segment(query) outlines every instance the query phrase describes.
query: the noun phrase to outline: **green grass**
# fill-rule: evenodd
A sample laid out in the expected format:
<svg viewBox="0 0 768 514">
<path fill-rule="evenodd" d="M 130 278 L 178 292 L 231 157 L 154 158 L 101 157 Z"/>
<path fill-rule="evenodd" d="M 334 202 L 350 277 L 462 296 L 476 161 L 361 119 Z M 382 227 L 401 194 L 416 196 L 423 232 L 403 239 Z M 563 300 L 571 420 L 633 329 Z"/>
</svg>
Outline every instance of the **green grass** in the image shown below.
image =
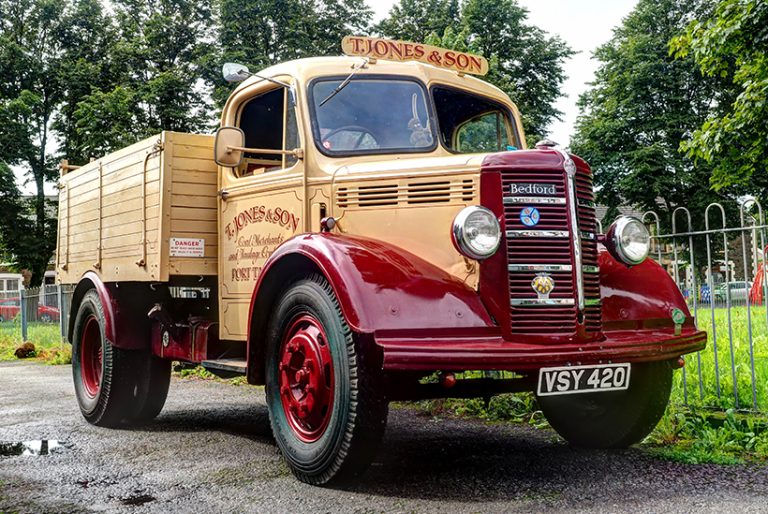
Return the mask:
<svg viewBox="0 0 768 514">
<path fill-rule="evenodd" d="M 728 311 L 723 308 L 715 309 L 715 322 L 717 342 L 717 368 L 715 364 L 715 333 L 712 328 L 712 317 L 710 309 L 706 306 L 698 309 L 698 327 L 708 333 L 707 347 L 698 354 L 691 354 L 686 357 L 685 375 L 686 389 L 683 388 L 683 373 L 676 373 L 672 399 L 672 403 L 683 404 L 687 401 L 688 405 L 715 407 L 723 410 L 734 408 L 768 412 L 768 331 L 765 306 L 756 306 L 751 308 L 752 335 L 752 345 L 754 357 L 756 409 L 753 404 L 752 378 L 746 307 L 735 307 L 731 309 L 732 338 L 729 340 L 728 321 Z M 736 375 L 736 395 L 734 395 L 733 379 L 731 365 L 732 360 Z M 719 374 L 720 395 L 717 389 L 718 378 L 716 368 Z M 731 340 L 734 345 L 731 353 Z"/>
<path fill-rule="evenodd" d="M 28 342 L 34 344 L 36 352 L 35 358 L 49 364 L 69 364 L 71 360 L 71 349 L 69 344 L 61 340 L 58 323 L 41 323 L 33 322 L 28 325 Z M 14 354 L 17 348 L 23 343 L 21 335 L 21 327 L 18 319 L 0 323 L 0 361 L 18 360 Z"/>
</svg>

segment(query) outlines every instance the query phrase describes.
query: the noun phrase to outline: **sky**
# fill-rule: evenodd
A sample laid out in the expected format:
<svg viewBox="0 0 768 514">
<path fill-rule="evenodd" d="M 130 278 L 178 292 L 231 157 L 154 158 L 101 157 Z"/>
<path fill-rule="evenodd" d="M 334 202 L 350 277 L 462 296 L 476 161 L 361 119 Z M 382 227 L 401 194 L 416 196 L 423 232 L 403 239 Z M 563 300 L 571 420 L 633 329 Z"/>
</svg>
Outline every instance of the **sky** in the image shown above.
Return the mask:
<svg viewBox="0 0 768 514">
<path fill-rule="evenodd" d="M 638 0 L 517 0 L 518 4 L 529 10 L 529 23 L 536 26 L 553 35 L 558 35 L 573 49 L 579 53 L 570 58 L 565 64 L 565 71 L 568 78 L 562 89 L 565 96 L 561 97 L 555 105 L 563 114 L 562 121 L 556 121 L 549 127 L 550 131 L 549 138 L 564 146 L 569 144 L 578 113 L 576 103 L 580 94 L 589 88 L 587 84 L 593 79 L 598 63 L 590 57 L 594 49 L 611 38 L 613 28 L 619 25 L 624 17 L 630 13 Z M 374 17 L 376 22 L 385 16 L 397 0 L 368 0 L 374 11 Z"/>
</svg>

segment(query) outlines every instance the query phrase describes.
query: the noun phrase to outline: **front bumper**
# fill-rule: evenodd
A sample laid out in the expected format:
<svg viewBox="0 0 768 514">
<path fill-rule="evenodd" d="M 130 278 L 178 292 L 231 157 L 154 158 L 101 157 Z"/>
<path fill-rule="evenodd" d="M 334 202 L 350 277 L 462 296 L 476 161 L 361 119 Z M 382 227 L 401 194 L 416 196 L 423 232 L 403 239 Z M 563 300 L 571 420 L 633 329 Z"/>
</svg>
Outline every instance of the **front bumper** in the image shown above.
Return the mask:
<svg viewBox="0 0 768 514">
<path fill-rule="evenodd" d="M 383 368 L 387 371 L 427 371 L 442 370 L 451 371 L 474 370 L 534 370 L 542 367 L 619 362 L 638 362 L 676 359 L 682 355 L 703 349 L 707 338 L 706 333 L 686 326 L 680 335 L 674 335 L 674 329 L 620 330 L 605 332 L 605 339 L 598 342 L 576 344 L 572 343 L 555 345 L 512 343 L 500 337 L 409 337 L 375 336 L 375 340 L 383 354 Z"/>
</svg>

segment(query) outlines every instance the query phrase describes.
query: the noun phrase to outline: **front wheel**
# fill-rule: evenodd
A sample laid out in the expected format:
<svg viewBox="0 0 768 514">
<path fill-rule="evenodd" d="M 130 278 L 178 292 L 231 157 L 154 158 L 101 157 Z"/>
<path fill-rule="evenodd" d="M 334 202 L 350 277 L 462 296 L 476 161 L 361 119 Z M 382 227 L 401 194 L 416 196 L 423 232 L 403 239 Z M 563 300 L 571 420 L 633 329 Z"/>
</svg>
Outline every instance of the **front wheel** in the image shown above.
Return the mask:
<svg viewBox="0 0 768 514">
<path fill-rule="evenodd" d="M 666 409 L 671 389 L 673 368 L 670 362 L 632 363 L 630 386 L 628 390 L 538 397 L 538 402 L 544 415 L 550 424 L 566 441 L 575 446 L 590 448 L 624 448 L 641 441 L 653 430 Z"/>
<path fill-rule="evenodd" d="M 323 277 L 314 275 L 288 286 L 277 304 L 267 331 L 266 380 L 266 395 L 272 431 L 286 461 L 293 472 L 301 481 L 315 485 L 341 481 L 358 475 L 367 467 L 375 455 L 383 435 L 387 414 L 387 402 L 384 396 L 380 369 L 371 363 L 345 321 L 331 287 Z"/>
</svg>

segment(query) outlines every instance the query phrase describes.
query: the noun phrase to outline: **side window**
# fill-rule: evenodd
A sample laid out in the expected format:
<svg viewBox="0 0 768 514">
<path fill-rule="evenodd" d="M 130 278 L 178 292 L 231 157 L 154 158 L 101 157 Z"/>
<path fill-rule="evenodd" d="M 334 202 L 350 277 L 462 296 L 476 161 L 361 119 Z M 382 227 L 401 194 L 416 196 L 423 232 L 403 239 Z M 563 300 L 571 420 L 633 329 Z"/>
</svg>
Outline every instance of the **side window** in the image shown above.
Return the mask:
<svg viewBox="0 0 768 514">
<path fill-rule="evenodd" d="M 456 136 L 455 147 L 458 152 L 463 153 L 495 152 L 504 150 L 509 146 L 508 135 L 502 115 L 499 111 L 494 111 L 477 117 L 468 121 L 461 125 L 457 131 Z"/>
<path fill-rule="evenodd" d="M 283 87 L 266 92 L 251 99 L 241 108 L 238 124 L 245 134 L 245 146 L 249 148 L 272 150 L 292 150 L 299 146 L 298 130 L 295 111 L 288 100 L 289 95 Z M 281 169 L 292 166 L 297 160 L 295 156 L 289 156 L 279 153 L 245 153 L 243 162 L 237 170 L 238 176 L 248 176 Z"/>
<path fill-rule="evenodd" d="M 504 106 L 494 101 L 468 92 L 447 87 L 435 86 L 432 90 L 441 139 L 445 147 L 452 152 L 465 153 L 495 152 L 515 149 L 520 147 L 514 127 L 514 122 L 508 109 Z"/>
</svg>

